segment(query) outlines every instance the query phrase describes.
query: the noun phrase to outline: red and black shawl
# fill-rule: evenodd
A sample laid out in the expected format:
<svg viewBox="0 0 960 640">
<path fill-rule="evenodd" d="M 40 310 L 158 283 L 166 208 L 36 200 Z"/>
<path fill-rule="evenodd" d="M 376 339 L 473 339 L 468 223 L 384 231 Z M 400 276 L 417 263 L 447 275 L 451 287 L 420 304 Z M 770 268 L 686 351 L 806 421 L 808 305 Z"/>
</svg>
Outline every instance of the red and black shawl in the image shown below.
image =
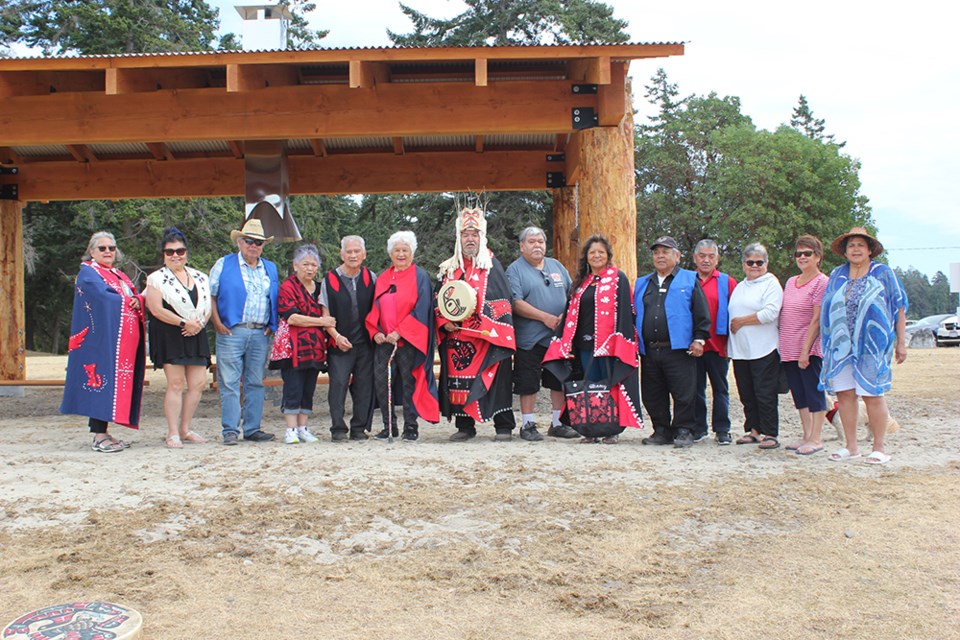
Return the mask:
<svg viewBox="0 0 960 640">
<path fill-rule="evenodd" d="M 573 345 L 579 315 L 582 296 L 589 286 L 596 286 L 595 297 L 594 358 L 612 358 L 611 376 L 608 381 L 611 386 L 611 393 L 617 401 L 621 426 L 643 428 L 640 406 L 638 363 L 638 349 L 633 302 L 629 280 L 623 272 L 612 266 L 608 266 L 597 276 L 588 276 L 574 292 L 564 319 L 562 336 L 551 341 L 543 361 L 545 367 L 561 381 L 570 377 L 572 370 L 571 364 L 578 355 Z"/>
<path fill-rule="evenodd" d="M 392 266 L 376 278 L 373 306 L 366 319 L 366 327 L 372 341 L 373 336 L 382 330 L 379 324 L 381 311 L 380 298 L 391 291 L 396 293 L 396 303 L 397 331 L 403 341 L 417 351 L 413 364 L 413 375 L 416 382 L 413 397 L 415 409 L 420 418 L 432 423 L 439 423 L 439 411 L 436 381 L 433 366 L 436 343 L 433 309 L 433 296 L 430 276 L 423 268 L 415 266 L 397 272 Z M 402 394 L 396 392 L 393 398 L 402 398 Z M 399 376 L 395 382 L 399 384 Z"/>
<path fill-rule="evenodd" d="M 270 364 L 270 369 L 299 368 L 314 368 L 325 370 L 327 359 L 327 342 L 324 328 L 314 326 L 306 327 L 289 325 L 287 320 L 291 315 L 298 314 L 310 317 L 321 317 L 321 307 L 316 298 L 307 291 L 296 275 L 291 275 L 279 286 L 278 303 L 278 315 L 287 326 L 289 333 L 289 343 L 282 345 L 277 343 L 283 341 L 284 327 L 278 327 L 273 353 Z"/>
</svg>

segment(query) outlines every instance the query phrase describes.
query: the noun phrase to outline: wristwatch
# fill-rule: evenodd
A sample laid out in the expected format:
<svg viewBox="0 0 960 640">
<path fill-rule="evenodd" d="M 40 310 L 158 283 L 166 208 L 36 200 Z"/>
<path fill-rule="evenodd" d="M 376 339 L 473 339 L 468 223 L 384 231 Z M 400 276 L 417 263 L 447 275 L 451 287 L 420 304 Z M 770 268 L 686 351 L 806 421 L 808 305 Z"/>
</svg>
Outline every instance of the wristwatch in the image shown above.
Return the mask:
<svg viewBox="0 0 960 640">
<path fill-rule="evenodd" d="M 185 322 L 186 321 L 182 320 L 179 322 L 179 326 L 182 330 L 185 326 Z"/>
</svg>

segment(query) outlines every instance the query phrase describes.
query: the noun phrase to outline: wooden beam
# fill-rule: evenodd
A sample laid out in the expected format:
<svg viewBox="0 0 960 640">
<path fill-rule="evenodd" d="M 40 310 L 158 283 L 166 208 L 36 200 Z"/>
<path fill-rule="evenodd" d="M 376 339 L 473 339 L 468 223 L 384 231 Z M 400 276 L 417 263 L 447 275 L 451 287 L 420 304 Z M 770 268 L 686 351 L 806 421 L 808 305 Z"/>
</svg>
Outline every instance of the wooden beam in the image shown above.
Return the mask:
<svg viewBox="0 0 960 640">
<path fill-rule="evenodd" d="M 242 141 L 232 140 L 228 140 L 227 143 L 234 158 L 241 159 L 244 157 L 243 145 Z"/>
<path fill-rule="evenodd" d="M 627 78 L 627 62 L 616 62 L 608 66 L 611 72 L 610 82 L 598 86 L 598 118 L 600 126 L 617 126 L 626 115 L 628 110 L 632 110 L 632 104 L 628 101 L 626 88 Z"/>
<path fill-rule="evenodd" d="M 565 149 L 567 144 L 570 137 L 570 134 L 563 133 L 565 134 L 557 134 L 555 137 L 554 147 L 554 151 L 559 152 L 563 152 Z"/>
<path fill-rule="evenodd" d="M 568 79 L 574 82 L 602 85 L 610 84 L 611 80 L 611 61 L 609 56 L 601 56 L 593 58 L 584 58 L 572 60 L 568 63 Z"/>
<path fill-rule="evenodd" d="M 21 157 L 12 149 L 8 147 L 0 147 L 0 164 L 9 164 L 18 165 L 22 163 Z"/>
<path fill-rule="evenodd" d="M 81 144 L 82 145 L 67 145 L 67 149 L 77 162 L 85 163 L 92 162 L 96 162 L 98 159 L 89 147 Z"/>
<path fill-rule="evenodd" d="M 358 60 L 351 60 L 349 63 L 349 84 L 350 88 L 370 88 L 376 85 L 389 82 L 389 65 L 382 63 L 370 62 Z"/>
<path fill-rule="evenodd" d="M 105 91 L 106 95 L 120 95 L 129 93 L 150 92 L 164 90 L 178 90 L 192 88 L 204 88 L 210 86 L 209 76 L 207 70 L 197 68 L 175 69 L 144 69 L 106 68 Z"/>
<path fill-rule="evenodd" d="M 166 161 L 175 159 L 167 144 L 160 142 L 162 143 L 146 143 L 149 149 L 156 160 Z"/>
<path fill-rule="evenodd" d="M 319 157 L 324 157 L 328 154 L 324 141 L 321 139 L 310 139 L 309 143 L 313 152 L 314 156 Z"/>
<path fill-rule="evenodd" d="M 614 59 L 640 59 L 684 55 L 684 44 L 680 43 L 652 44 L 575 45 L 407 48 L 329 49 L 256 52 L 232 52 L 224 51 L 185 55 L 153 54 L 140 54 L 133 56 L 113 56 L 46 58 L 15 58 L 0 60 L 0 71 L 9 70 L 67 69 L 73 70 L 117 68 L 196 67 L 223 67 L 229 64 L 293 64 L 300 65 L 342 63 L 352 60 L 379 62 L 420 62 L 473 60 L 480 57 L 492 60 L 568 60 L 572 58 L 592 58 L 604 56 Z"/>
<path fill-rule="evenodd" d="M 405 151 L 404 145 L 404 141 L 403 137 L 392 137 L 393 150 L 395 155 L 404 155 Z"/>
<path fill-rule="evenodd" d="M 0 98 L 5 98 L 17 96 L 27 96 L 44 95 L 52 93 L 97 92 L 103 92 L 105 84 L 105 71 L 100 70 L 88 71 L 57 71 L 39 70 L 37 71 L 0 71 Z"/>
<path fill-rule="evenodd" d="M 567 81 L 520 81 L 480 87 L 461 84 L 384 84 L 374 92 L 358 91 L 342 86 L 288 86 L 252 91 L 236 90 L 239 80 L 227 78 L 235 90 L 203 89 L 108 96 L 101 93 L 14 97 L 6 100 L 0 110 L 0 146 L 137 142 L 148 140 L 235 140 L 241 132 L 245 139 L 281 139 L 368 136 L 474 135 L 479 131 L 495 131 L 502 134 L 572 132 L 571 111 L 574 106 L 596 106 L 597 97 L 573 94 Z"/>
<path fill-rule="evenodd" d="M 0 200 L 0 282 L 3 282 L 3 293 L 0 297 L 0 365 L 0 380 L 22 380 L 26 378 L 24 294 L 25 290 L 24 277 L 22 202 L 14 200 Z"/>
<path fill-rule="evenodd" d="M 411 153 L 400 156 L 392 154 L 338 154 L 321 157 L 306 155 L 287 157 L 291 194 L 331 194 L 505 190 L 544 190 L 546 172 L 556 167 L 546 162 L 544 151 L 488 151 L 481 153 L 467 150 L 459 152 Z M 174 162 L 151 160 L 102 160 L 96 163 L 80 163 L 65 161 L 22 165 L 19 176 L 0 176 L 0 183 L 18 182 L 21 201 L 231 196 L 244 195 L 244 161 L 232 158 L 201 158 L 197 159 L 179 159 Z"/>
<path fill-rule="evenodd" d="M 488 76 L 488 67 L 486 58 L 477 58 L 475 61 L 475 86 L 487 86 Z"/>
<path fill-rule="evenodd" d="M 485 137 L 481 135 L 475 137 L 475 153 L 483 153 L 485 144 Z"/>
</svg>

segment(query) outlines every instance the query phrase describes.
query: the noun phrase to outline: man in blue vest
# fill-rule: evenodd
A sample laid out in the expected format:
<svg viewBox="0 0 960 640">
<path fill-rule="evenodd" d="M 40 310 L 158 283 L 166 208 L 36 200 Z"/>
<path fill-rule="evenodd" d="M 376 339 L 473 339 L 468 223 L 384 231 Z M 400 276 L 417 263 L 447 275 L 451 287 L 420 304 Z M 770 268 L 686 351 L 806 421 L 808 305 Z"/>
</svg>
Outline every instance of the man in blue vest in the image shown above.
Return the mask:
<svg viewBox="0 0 960 640">
<path fill-rule="evenodd" d="M 217 334 L 216 339 L 217 378 L 221 402 L 221 417 L 223 445 L 237 445 L 241 427 L 246 441 L 260 442 L 274 439 L 274 435 L 260 430 L 264 400 L 263 376 L 269 353 L 269 336 L 276 331 L 278 320 L 278 273 L 275 264 L 261 257 L 264 245 L 272 241 L 273 237 L 265 237 L 260 220 L 248 220 L 240 230 L 231 231 L 231 241 L 237 244 L 239 251 L 220 258 L 210 271 L 210 288 L 213 299 L 212 318 Z M 241 381 L 243 394 L 242 415 L 240 401 Z"/>
<path fill-rule="evenodd" d="M 694 248 L 694 259 L 701 287 L 707 300 L 712 320 L 709 338 L 704 345 L 702 357 L 696 360 L 697 374 L 694 441 L 698 442 L 708 436 L 706 385 L 709 378 L 712 394 L 712 408 L 711 421 L 717 445 L 729 445 L 732 441 L 730 433 L 728 372 L 729 360 L 726 353 L 729 319 L 727 311 L 729 299 L 737 283 L 735 279 L 717 269 L 719 257 L 717 244 L 712 239 L 702 239 Z"/>
<path fill-rule="evenodd" d="M 641 362 L 641 389 L 642 401 L 651 419 L 655 433 L 642 440 L 642 444 L 659 445 L 672 444 L 679 449 L 693 445 L 696 360 L 703 354 L 703 346 L 710 333 L 711 320 L 706 299 L 698 281 L 696 272 L 679 268 L 680 254 L 677 243 L 672 237 L 664 236 L 657 239 L 651 246 L 655 271 L 638 279 L 635 286 L 634 301 L 637 314 L 636 324 Z M 671 396 L 673 400 L 673 415 L 671 420 Z"/>
</svg>

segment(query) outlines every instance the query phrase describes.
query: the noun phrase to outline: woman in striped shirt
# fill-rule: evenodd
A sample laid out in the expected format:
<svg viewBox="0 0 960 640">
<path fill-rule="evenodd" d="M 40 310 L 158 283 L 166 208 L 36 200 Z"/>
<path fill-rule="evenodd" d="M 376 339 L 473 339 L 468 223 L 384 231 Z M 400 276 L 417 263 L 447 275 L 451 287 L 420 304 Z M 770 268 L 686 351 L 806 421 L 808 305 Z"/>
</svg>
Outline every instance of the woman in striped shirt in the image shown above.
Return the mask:
<svg viewBox="0 0 960 640">
<path fill-rule="evenodd" d="M 796 240 L 794 257 L 801 274 L 789 278 L 784 289 L 783 300 L 779 322 L 779 351 L 795 406 L 799 412 L 802 429 L 802 438 L 785 447 L 801 455 L 809 455 L 823 450 L 821 433 L 826 409 L 825 393 L 817 388 L 822 364 L 822 354 L 819 323 L 822 298 L 829 278 L 819 270 L 823 255 L 823 243 L 813 235 L 802 235 Z"/>
</svg>

